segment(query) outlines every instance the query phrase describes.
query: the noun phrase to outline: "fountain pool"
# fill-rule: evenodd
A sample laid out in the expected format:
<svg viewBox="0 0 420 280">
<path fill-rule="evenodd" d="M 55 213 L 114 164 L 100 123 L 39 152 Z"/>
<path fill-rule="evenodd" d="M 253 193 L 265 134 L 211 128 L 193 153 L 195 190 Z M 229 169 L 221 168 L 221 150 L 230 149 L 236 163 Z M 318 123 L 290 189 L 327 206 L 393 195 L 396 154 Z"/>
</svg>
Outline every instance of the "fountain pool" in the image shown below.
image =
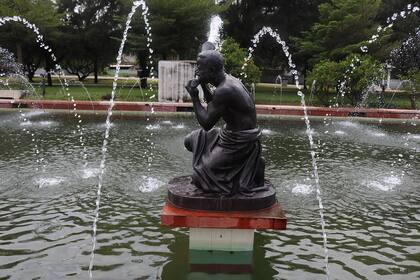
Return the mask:
<svg viewBox="0 0 420 280">
<path fill-rule="evenodd" d="M 252 272 L 246 275 L 228 275 L 188 272 L 187 232 L 182 229 L 176 230 L 159 227 L 159 216 L 166 193 L 164 186 L 169 179 L 190 172 L 191 154 L 183 149 L 183 137 L 198 125 L 190 114 L 152 116 L 148 122 L 145 115 L 121 115 L 115 112 L 107 154 L 107 164 L 103 179 L 101 214 L 98 224 L 96 254 L 93 270 L 95 279 L 284 279 L 320 279 L 324 277 L 324 262 L 323 239 L 320 231 L 318 205 L 305 123 L 300 119 L 260 118 L 259 124 L 263 129 L 263 148 L 267 164 L 266 173 L 277 188 L 278 198 L 289 218 L 288 230 L 281 232 L 271 231 L 257 232 Z M 27 122 L 22 122 L 17 111 L 0 111 L 0 200 L 0 279 L 87 279 L 91 247 L 92 224 L 104 129 L 104 115 L 86 114 L 84 118 L 88 165 L 82 159 L 83 149 L 74 130 L 73 120 L 69 114 L 38 111 L 26 111 Z M 313 120 L 315 144 L 320 140 L 318 164 L 319 175 L 323 191 L 324 211 L 328 241 L 330 279 L 414 279 L 420 277 L 420 202 L 419 175 L 420 128 L 410 124 L 372 123 L 337 120 L 328 127 L 328 134 L 323 123 Z M 22 132 L 22 128 L 30 129 L 36 138 L 41 155 L 45 158 L 45 171 L 36 171 L 36 155 L 33 149 L 32 137 Z M 147 138 L 154 142 L 154 159 L 149 172 L 143 155 L 151 148 L 145 144 Z"/>
</svg>

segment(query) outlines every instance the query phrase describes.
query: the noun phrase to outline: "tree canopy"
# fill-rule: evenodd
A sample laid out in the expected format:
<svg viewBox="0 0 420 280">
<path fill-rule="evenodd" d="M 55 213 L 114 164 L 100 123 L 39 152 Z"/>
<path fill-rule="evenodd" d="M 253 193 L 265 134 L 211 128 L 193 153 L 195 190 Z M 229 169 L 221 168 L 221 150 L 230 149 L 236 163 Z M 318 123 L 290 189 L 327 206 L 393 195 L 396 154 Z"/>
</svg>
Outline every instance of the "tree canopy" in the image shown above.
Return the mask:
<svg viewBox="0 0 420 280">
<path fill-rule="evenodd" d="M 304 74 L 322 60 L 342 61 L 350 55 L 360 53 L 360 48 L 378 31 L 378 25 L 387 25 L 387 18 L 407 8 L 411 0 L 293 0 L 287 1 L 265 0 L 225 0 L 218 4 L 211 0 L 147 0 L 152 37 L 153 59 L 195 59 L 200 46 L 206 40 L 211 16 L 220 14 L 224 22 L 223 37 L 231 37 L 239 44 L 238 48 L 246 49 L 250 46 L 252 37 L 264 26 L 268 26 L 277 32 L 290 47 L 290 52 L 297 67 Z M 46 43 L 52 47 L 59 63 L 69 72 L 76 75 L 81 79 L 93 73 L 97 76 L 100 71 L 115 60 L 127 17 L 134 2 L 130 0 L 0 0 L 0 16 L 22 16 L 39 27 Z M 43 66 L 48 70 L 53 68 L 49 54 L 38 46 L 32 33 L 20 24 L 8 23 L 0 28 L 0 38 L 1 46 L 15 53 L 18 60 L 23 63 L 27 74 L 31 78 L 38 67 Z M 408 15 L 402 20 L 398 20 L 369 47 L 369 55 L 383 63 L 388 59 L 391 51 L 401 45 L 420 23 L 418 12 Z M 253 53 L 253 62 L 262 68 L 272 68 L 287 70 L 288 62 L 282 51 L 282 47 L 267 36 L 262 39 Z M 134 16 L 125 51 L 137 55 L 141 69 L 147 68 L 149 57 L 144 20 L 140 8 Z"/>
<path fill-rule="evenodd" d="M 258 67 L 254 64 L 253 60 L 247 61 L 245 65 L 245 60 L 247 56 L 246 50 L 240 47 L 239 43 L 237 43 L 233 38 L 227 37 L 223 42 L 221 49 L 221 53 L 223 54 L 225 61 L 225 68 L 226 72 L 236 77 L 240 77 L 245 85 L 250 88 L 251 84 L 256 83 L 260 81 L 261 72 Z"/>
<path fill-rule="evenodd" d="M 118 42 L 110 38 L 116 36 L 121 36 L 121 29 L 116 19 L 117 16 L 126 16 L 126 10 L 122 2 L 118 0 L 57 0 L 58 10 L 62 15 L 63 28 L 62 28 L 65 45 L 66 54 L 64 60 L 64 66 L 69 73 L 77 75 L 81 81 L 90 74 L 94 73 L 96 82 L 99 71 L 114 59 L 118 49 Z"/>
<path fill-rule="evenodd" d="M 298 55 L 310 56 L 310 64 L 313 64 L 324 59 L 330 59 L 334 61 L 338 61 L 343 59 L 350 54 L 359 52 L 360 47 L 368 40 L 369 36 L 373 34 L 376 28 L 376 24 L 374 20 L 378 11 L 380 0 L 333 0 L 330 2 L 321 4 L 319 7 L 320 16 L 318 21 L 309 30 L 304 32 L 301 38 L 296 40 L 297 43 Z"/>
<path fill-rule="evenodd" d="M 60 24 L 59 15 L 56 10 L 54 2 L 50 0 L 38 0 L 34 1 L 28 0 L 18 0 L 14 1 L 0 0 L 0 16 L 19 16 L 24 18 L 38 27 L 43 35 L 46 43 L 54 46 L 58 42 L 60 35 L 58 29 Z M 35 71 L 41 64 L 46 64 L 50 63 L 50 55 L 37 43 L 35 34 L 20 23 L 10 22 L 0 28 L 0 41 L 2 46 L 15 53 L 18 61 L 24 65 L 24 69 L 28 75 L 31 80 Z"/>
<path fill-rule="evenodd" d="M 288 42 L 290 36 L 295 36 L 301 32 L 308 29 L 318 17 L 318 11 L 317 6 L 324 1 L 320 0 L 291 0 L 287 1 L 265 0 L 260 1 L 248 0 L 225 1 L 231 3 L 228 9 L 222 14 L 225 23 L 224 34 L 233 38 L 244 48 L 248 48 L 253 37 L 262 27 L 267 26 L 278 32 L 282 39 Z M 275 43 L 272 39 L 267 37 L 263 39 L 256 49 L 254 57 L 257 64 L 263 67 L 272 67 L 287 66 L 287 62 L 281 50 L 281 46 Z"/>
<path fill-rule="evenodd" d="M 397 48 L 392 51 L 390 56 L 392 65 L 396 68 L 396 72 L 400 74 L 405 75 L 414 70 L 420 70 L 420 28 L 418 28 L 415 33 L 406 40 Z"/>
<path fill-rule="evenodd" d="M 151 0 L 147 2 L 149 7 L 150 15 L 150 24 L 152 28 L 153 43 L 152 45 L 155 55 L 163 59 L 173 58 L 182 59 L 195 59 L 200 45 L 205 42 L 211 16 L 218 13 L 223 7 L 217 6 L 214 1 L 204 0 Z M 129 36 L 129 43 L 132 51 L 136 53 L 147 50 L 143 18 L 137 15 L 133 20 L 133 29 Z"/>
</svg>

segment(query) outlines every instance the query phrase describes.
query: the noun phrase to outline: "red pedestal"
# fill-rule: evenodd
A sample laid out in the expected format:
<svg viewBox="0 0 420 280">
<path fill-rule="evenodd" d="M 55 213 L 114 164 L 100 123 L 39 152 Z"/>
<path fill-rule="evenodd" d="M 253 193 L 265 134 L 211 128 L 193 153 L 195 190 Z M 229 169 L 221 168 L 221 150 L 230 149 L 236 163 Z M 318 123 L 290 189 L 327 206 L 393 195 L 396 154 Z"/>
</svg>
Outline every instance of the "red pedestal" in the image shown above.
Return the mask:
<svg viewBox="0 0 420 280">
<path fill-rule="evenodd" d="M 256 211 L 232 211 L 226 212 L 208 211 L 190 210 L 178 208 L 171 205 L 170 203 L 166 202 L 161 213 L 161 225 L 169 227 L 205 228 L 239 229 L 254 229 L 261 230 L 265 229 L 284 230 L 286 229 L 287 219 L 278 203 L 269 208 Z"/>
</svg>

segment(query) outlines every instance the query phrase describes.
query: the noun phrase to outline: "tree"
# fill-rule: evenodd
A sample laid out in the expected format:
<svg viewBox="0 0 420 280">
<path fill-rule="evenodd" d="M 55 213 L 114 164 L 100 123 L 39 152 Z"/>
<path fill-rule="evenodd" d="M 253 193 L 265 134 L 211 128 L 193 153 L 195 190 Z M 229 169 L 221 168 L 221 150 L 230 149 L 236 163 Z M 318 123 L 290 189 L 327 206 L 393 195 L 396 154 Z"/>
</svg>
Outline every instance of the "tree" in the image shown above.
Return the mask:
<svg viewBox="0 0 420 280">
<path fill-rule="evenodd" d="M 321 103 L 325 106 L 329 106 L 334 93 L 338 92 L 338 86 L 340 78 L 342 78 L 342 74 L 343 70 L 340 63 L 328 60 L 322 60 L 314 66 L 311 72 L 309 73 L 308 78 L 309 83 L 314 84 L 313 92 Z"/>
<path fill-rule="evenodd" d="M 242 47 L 247 48 L 250 46 L 252 37 L 265 26 L 270 27 L 278 32 L 282 39 L 289 43 L 290 36 L 296 36 L 303 31 L 308 29 L 318 17 L 318 5 L 326 0 L 291 0 L 287 1 L 265 0 L 260 1 L 248 0 L 225 1 L 233 3 L 223 14 L 225 24 L 224 33 L 234 38 Z M 272 39 L 268 37 L 263 39 L 254 52 L 254 57 L 256 64 L 264 68 L 287 68 L 288 64 L 287 60 L 282 51 L 282 48 Z"/>
<path fill-rule="evenodd" d="M 391 64 L 395 67 L 395 71 L 403 81 L 402 88 L 410 93 L 411 105 L 412 109 L 417 109 L 416 102 L 417 93 L 420 91 L 420 27 L 416 32 L 405 41 L 397 48 L 391 52 Z"/>
<path fill-rule="evenodd" d="M 371 57 L 366 55 L 360 56 L 351 55 L 346 58 L 338 62 L 330 60 L 323 60 L 316 64 L 308 76 L 308 80 L 311 84 L 315 80 L 315 93 L 319 100 L 326 106 L 331 105 L 332 102 L 338 102 L 335 97 L 342 94 L 346 97 L 352 106 L 364 105 L 363 102 L 364 95 L 369 87 L 375 84 L 378 84 L 382 75 L 381 65 Z M 347 71 L 352 64 L 354 65 L 353 70 Z M 340 84 L 345 85 L 343 88 Z"/>
<path fill-rule="evenodd" d="M 414 6 L 412 5 L 417 1 L 407 0 L 382 0 L 375 20 L 378 24 L 385 25 L 387 19 L 396 13 L 406 10 L 408 5 Z M 406 38 L 408 34 L 412 33 L 420 24 L 420 19 L 417 12 L 410 15 L 404 15 L 405 19 L 396 21 L 393 26 L 392 38 L 392 41 L 400 41 Z"/>
<path fill-rule="evenodd" d="M 311 66 L 324 59 L 329 59 L 335 61 L 340 61 L 350 54 L 359 52 L 360 48 L 376 29 L 376 24 L 374 20 L 379 8 L 380 0 L 331 0 L 330 2 L 319 5 L 320 16 L 319 21 L 313 25 L 309 31 L 303 32 L 301 38 L 295 38 L 296 46 L 299 55 L 306 57 L 311 57 L 308 64 Z"/>
<path fill-rule="evenodd" d="M 253 60 L 247 61 L 244 69 L 241 68 L 244 66 L 245 60 L 247 55 L 245 49 L 241 48 L 237 42 L 233 38 L 227 37 L 223 42 L 221 48 L 221 52 L 224 57 L 225 61 L 225 68 L 226 72 L 236 77 L 241 78 L 244 84 L 249 88 L 252 83 L 256 83 L 260 81 L 261 72 L 258 67 L 254 64 Z"/>
<path fill-rule="evenodd" d="M 224 2 L 231 4 L 227 10 L 222 14 L 225 21 L 225 33 L 234 38 L 243 47 L 248 47 L 252 38 L 262 27 L 267 26 L 277 30 L 283 39 L 287 40 L 289 36 L 296 34 L 310 27 L 317 18 L 318 14 L 317 7 L 324 0 L 291 0 L 287 1 L 265 0 L 258 1 L 250 0 L 233 0 Z"/>
<path fill-rule="evenodd" d="M 51 59 L 49 53 L 44 49 L 40 47 L 36 41 L 35 34 L 19 23 L 11 22 L 1 27 L 0 32 L 0 40 L 3 46 L 9 49 L 15 51 L 18 61 L 24 65 L 24 69 L 30 81 L 31 81 L 36 70 L 40 67 L 42 63 L 46 64 L 51 63 Z M 51 45 L 58 40 L 59 35 L 56 28 L 60 25 L 59 19 L 54 2 L 50 0 L 39 0 L 35 1 L 27 0 L 18 0 L 14 1 L 0 0 L 0 16 L 21 16 L 37 26 L 44 37 L 45 44 Z"/>
<path fill-rule="evenodd" d="M 395 73 L 402 75 L 406 75 L 412 70 L 420 69 L 420 27 L 413 35 L 406 40 L 397 48 L 392 51 L 390 56 L 391 60 L 391 64 L 395 67 Z"/>
<path fill-rule="evenodd" d="M 150 24 L 152 28 L 153 41 L 152 46 L 154 51 L 154 55 L 157 55 L 164 59 L 171 57 L 176 57 L 180 59 L 191 59 L 196 57 L 200 45 L 205 42 L 211 16 L 219 12 L 221 8 L 215 5 L 213 1 L 203 0 L 152 0 L 147 2 L 150 12 Z M 140 15 L 133 19 L 133 31 L 129 35 L 129 42 L 132 50 L 137 53 L 141 51 L 147 51 L 146 44 L 146 36 L 143 19 Z"/>
<path fill-rule="evenodd" d="M 415 110 L 417 109 L 416 99 L 420 96 L 419 91 L 420 93 L 420 68 L 414 69 L 414 68 L 410 70 L 404 75 L 400 76 L 404 80 L 402 84 L 402 89 L 410 93 L 411 108 Z"/>
<path fill-rule="evenodd" d="M 0 77 L 2 76 L 6 76 L 10 74 L 18 73 L 19 74 L 23 72 L 23 66 L 20 64 L 16 62 L 15 56 L 11 52 L 6 49 L 0 47 Z"/>
<path fill-rule="evenodd" d="M 117 16 L 126 15 L 126 11 L 122 2 L 118 0 L 58 0 L 58 11 L 63 14 L 62 22 L 64 22 L 63 31 L 66 34 L 62 37 L 66 43 L 66 54 L 64 66 L 69 72 L 77 75 L 81 81 L 91 73 L 94 73 L 95 84 L 98 82 L 98 73 L 102 69 L 115 58 L 118 48 L 118 42 L 112 37 L 121 37 L 121 27 L 116 19 Z"/>
<path fill-rule="evenodd" d="M 375 20 L 377 24 L 383 27 L 387 25 L 388 19 L 398 15 L 398 19 L 393 22 L 393 26 L 386 32 L 381 33 L 379 38 L 374 44 L 369 47 L 369 52 L 376 58 L 382 61 L 388 60 L 391 51 L 400 45 L 402 41 L 406 40 L 415 30 L 420 24 L 420 18 L 417 13 L 412 13 L 410 14 L 403 12 L 406 11 L 408 6 L 415 7 L 410 3 L 414 2 L 409 0 L 382 0 Z"/>
</svg>

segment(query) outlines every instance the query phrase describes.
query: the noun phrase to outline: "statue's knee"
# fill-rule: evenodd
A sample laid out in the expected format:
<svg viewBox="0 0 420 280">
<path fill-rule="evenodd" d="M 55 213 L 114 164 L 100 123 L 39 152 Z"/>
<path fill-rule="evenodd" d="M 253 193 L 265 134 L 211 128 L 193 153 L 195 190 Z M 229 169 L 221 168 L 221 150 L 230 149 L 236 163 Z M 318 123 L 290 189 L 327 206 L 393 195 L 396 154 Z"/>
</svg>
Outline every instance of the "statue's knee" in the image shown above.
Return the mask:
<svg viewBox="0 0 420 280">
<path fill-rule="evenodd" d="M 256 176 L 256 181 L 258 185 L 264 185 L 265 169 L 265 159 L 262 157 L 260 157 L 258 161 Z"/>
<path fill-rule="evenodd" d="M 260 169 L 264 172 L 265 168 L 265 159 L 262 157 L 260 157 L 259 162 L 260 160 L 259 165 Z"/>
<path fill-rule="evenodd" d="M 191 152 L 192 152 L 192 138 L 191 133 L 187 135 L 184 139 L 184 145 L 187 150 Z"/>
</svg>

